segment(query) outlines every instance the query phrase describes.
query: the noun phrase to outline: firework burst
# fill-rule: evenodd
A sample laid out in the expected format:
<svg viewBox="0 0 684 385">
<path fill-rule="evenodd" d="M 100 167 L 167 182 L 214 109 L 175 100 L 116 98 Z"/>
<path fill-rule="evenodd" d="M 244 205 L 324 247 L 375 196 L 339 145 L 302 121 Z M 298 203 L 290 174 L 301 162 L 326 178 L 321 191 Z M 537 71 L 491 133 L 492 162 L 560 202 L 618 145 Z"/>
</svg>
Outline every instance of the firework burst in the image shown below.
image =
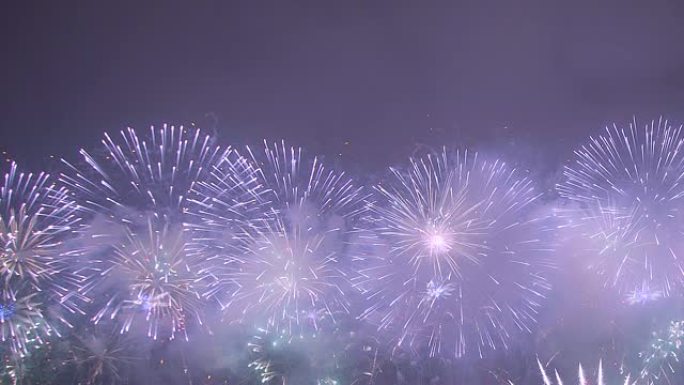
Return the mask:
<svg viewBox="0 0 684 385">
<path fill-rule="evenodd" d="M 27 288 L 22 288 L 16 292 L 10 289 L 4 288 L 2 291 L 2 296 L 0 304 L 0 334 L 3 343 L 8 343 L 12 352 L 22 357 L 29 353 L 29 348 L 32 343 L 42 344 L 45 340 L 45 338 L 56 331 L 48 322 L 46 315 L 45 305 L 40 299 L 40 293 L 31 290 Z"/>
<path fill-rule="evenodd" d="M 118 384 L 124 382 L 126 369 L 139 358 L 134 352 L 133 342 L 130 338 L 115 332 L 94 332 L 81 336 L 76 336 L 71 351 L 73 357 L 72 361 L 76 366 L 79 378 L 84 385 L 107 384 Z"/>
<path fill-rule="evenodd" d="M 459 357 L 472 351 L 481 356 L 487 348 L 506 348 L 515 332 L 530 332 L 534 326 L 538 310 L 549 289 L 546 277 L 550 267 L 549 260 L 550 243 L 546 240 L 544 221 L 533 214 L 539 196 L 529 179 L 499 161 L 488 162 L 473 152 L 449 153 L 445 149 L 441 154 L 420 159 L 412 159 L 408 170 L 392 169 L 391 180 L 377 186 L 377 201 L 373 206 L 375 227 L 379 244 L 376 258 L 370 258 L 355 283 L 368 300 L 368 306 L 362 316 L 395 335 L 397 347 L 421 350 L 427 349 L 430 356 L 442 355 Z"/>
<path fill-rule="evenodd" d="M 118 141 L 106 134 L 103 142 L 103 151 L 96 156 L 81 150 L 84 162 L 82 169 L 64 161 L 70 171 L 62 174 L 60 180 L 75 191 L 82 208 L 81 214 L 91 222 L 80 230 L 84 235 L 91 274 L 83 290 L 99 294 L 98 309 L 92 319 L 96 323 L 106 316 L 110 318 L 122 317 L 123 330 L 129 330 L 135 320 L 144 319 L 148 324 L 148 335 L 156 339 L 161 331 L 173 337 L 178 331 L 185 331 L 185 324 L 189 317 L 201 323 L 200 302 L 204 275 L 209 266 L 196 255 L 186 252 L 188 236 L 183 225 L 187 217 L 189 195 L 199 180 L 204 180 L 215 166 L 229 151 L 214 146 L 210 137 L 201 134 L 199 129 L 163 125 L 161 129 L 152 127 L 149 134 L 141 137 L 132 128 L 122 131 Z"/>
<path fill-rule="evenodd" d="M 78 220 L 75 214 L 76 206 L 65 188 L 56 188 L 48 174 L 28 174 L 20 172 L 16 164 L 12 162 L 0 188 L 0 275 L 2 279 L 0 311 L 0 326 L 3 342 L 9 341 L 13 351 L 26 355 L 28 340 L 36 340 L 42 343 L 42 338 L 55 330 L 48 322 L 46 315 L 50 303 L 61 304 L 62 308 L 72 313 L 80 312 L 78 306 L 85 298 L 78 293 L 78 285 L 81 279 L 72 267 L 73 255 L 64 244 Z M 66 325 L 71 326 L 62 313 L 55 311 L 51 314 Z"/>
<path fill-rule="evenodd" d="M 171 227 L 166 220 L 163 225 L 155 225 L 155 220 L 150 218 L 147 231 L 133 232 L 127 229 L 125 241 L 114 246 L 110 270 L 103 273 L 115 280 L 120 279 L 122 283 L 118 283 L 104 306 L 92 318 L 97 324 L 104 318 L 122 318 L 121 332 L 128 331 L 135 319 L 142 315 L 148 322 L 147 334 L 155 339 L 159 336 L 160 327 L 170 326 L 170 336 L 182 331 L 187 339 L 185 325 L 189 318 L 202 325 L 202 300 L 201 293 L 205 286 L 199 277 L 203 275 L 198 263 L 186 255 L 185 248 L 185 235 L 179 226 Z M 121 284 L 126 290 L 120 290 Z"/>
<path fill-rule="evenodd" d="M 10 287 L 16 283 L 22 284 L 27 283 L 36 291 L 54 289 L 54 293 L 61 297 L 61 302 L 69 302 L 71 288 L 57 282 L 57 277 L 74 282 L 62 274 L 69 265 L 70 257 L 68 251 L 63 245 L 63 241 L 70 236 L 72 229 L 78 220 L 75 214 L 77 207 L 66 189 L 54 187 L 48 174 L 27 174 L 19 172 L 16 164 L 12 163 L 0 189 L 0 275 L 6 287 Z"/>
<path fill-rule="evenodd" d="M 213 297 L 221 293 L 222 287 L 219 277 L 230 267 L 232 262 L 244 255 L 245 251 L 242 247 L 248 235 L 247 230 L 256 221 L 260 220 L 268 206 L 268 202 L 263 196 L 266 191 L 263 187 L 252 163 L 232 150 L 225 153 L 206 179 L 198 180 L 191 192 L 189 201 L 188 218 L 184 226 L 192 236 L 187 248 L 189 256 L 201 259 L 214 268 L 205 270 L 206 274 L 204 278 L 209 284 L 209 290 L 203 294 L 207 297 Z"/>
<path fill-rule="evenodd" d="M 265 141 L 262 153 L 256 152 L 251 148 L 247 148 L 248 157 L 256 171 L 260 183 L 268 190 L 263 197 L 270 205 L 267 214 L 284 219 L 291 228 L 321 227 L 329 231 L 343 230 L 350 231 L 350 222 L 356 220 L 365 210 L 363 190 L 342 172 L 337 172 L 324 166 L 318 157 L 311 159 L 304 158 L 302 148 L 289 147 L 283 142 L 269 146 Z"/>
<path fill-rule="evenodd" d="M 224 151 L 214 145 L 211 137 L 202 134 L 200 129 L 165 125 L 161 128 L 151 127 L 149 134 L 139 137 L 134 129 L 129 128 L 121 132 L 117 140 L 106 134 L 102 142 L 103 148 L 95 156 L 84 150 L 80 151 L 84 164 L 80 168 L 62 159 L 70 171 L 61 175 L 60 180 L 75 191 L 82 204 L 82 209 L 94 215 L 102 214 L 118 222 L 128 223 L 141 213 L 148 212 L 179 214 L 186 209 L 188 193 L 197 182 L 203 178 L 224 155 Z"/>
<path fill-rule="evenodd" d="M 261 315 L 267 315 L 269 326 L 277 329 L 296 330 L 298 326 L 310 326 L 318 328 L 320 322 L 331 317 L 338 311 L 348 312 L 349 305 L 343 287 L 346 275 L 335 254 L 335 250 L 340 240 L 325 234 L 312 234 L 308 232 L 290 232 L 281 221 L 257 231 L 249 241 L 243 259 L 237 260 L 226 275 L 227 284 L 234 285 L 229 298 L 224 305 L 228 314 L 235 313 L 253 319 Z"/>
<path fill-rule="evenodd" d="M 640 372 L 640 379 L 644 381 L 648 384 L 671 384 L 677 369 L 681 366 L 679 358 L 684 347 L 684 321 L 672 321 L 664 332 L 655 333 L 652 341 L 648 349 L 640 353 L 642 361 L 642 368 Z"/>
<path fill-rule="evenodd" d="M 635 121 L 626 128 L 608 127 L 602 135 L 594 138 L 575 152 L 575 159 L 563 172 L 565 179 L 558 187 L 559 194 L 575 206 L 569 210 L 570 227 L 577 229 L 588 246 L 585 250 L 591 260 L 589 266 L 605 278 L 606 286 L 613 286 L 630 297 L 646 288 L 657 297 L 667 296 L 684 285 L 684 265 L 679 255 L 682 249 L 682 235 L 684 231 L 684 182 L 684 138 L 681 127 L 673 127 L 666 121 L 659 120 L 639 129 Z"/>
<path fill-rule="evenodd" d="M 349 290 L 348 277 L 349 261 L 345 259 L 344 250 L 357 220 L 363 211 L 361 188 L 357 187 L 344 174 L 325 169 L 317 157 L 310 161 L 302 159 L 302 149 L 288 148 L 283 141 L 280 145 L 266 146 L 261 155 L 248 148 L 248 157 L 256 176 L 256 184 L 264 189 L 256 198 L 263 214 L 249 225 L 237 246 L 241 251 L 227 256 L 226 269 L 220 280 L 219 292 L 226 293 L 222 302 L 228 319 L 243 321 L 258 319 L 267 323 L 271 329 L 293 332 L 306 325 L 318 328 L 320 320 L 333 318 L 336 312 L 349 313 L 349 300 L 345 295 Z"/>
</svg>

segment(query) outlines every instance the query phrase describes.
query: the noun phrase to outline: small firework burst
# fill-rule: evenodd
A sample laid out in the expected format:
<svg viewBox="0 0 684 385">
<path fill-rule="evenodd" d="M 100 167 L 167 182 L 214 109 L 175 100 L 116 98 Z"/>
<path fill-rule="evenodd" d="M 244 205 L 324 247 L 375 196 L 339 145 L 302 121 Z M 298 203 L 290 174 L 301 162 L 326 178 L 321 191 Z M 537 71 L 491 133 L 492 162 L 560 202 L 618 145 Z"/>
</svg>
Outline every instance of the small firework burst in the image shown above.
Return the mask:
<svg viewBox="0 0 684 385">
<path fill-rule="evenodd" d="M 640 353 L 642 361 L 642 368 L 640 372 L 640 379 L 644 381 L 648 384 L 668 384 L 672 383 L 670 379 L 675 377 L 679 362 L 679 358 L 683 350 L 684 340 L 684 321 L 671 321 L 666 330 L 654 334 L 653 339 L 648 349 Z"/>
<path fill-rule="evenodd" d="M 636 288 L 630 292 L 625 296 L 625 302 L 631 305 L 643 304 L 659 300 L 664 296 L 663 292 L 659 290 L 652 289 L 645 284 L 640 288 Z"/>
<path fill-rule="evenodd" d="M 409 170 L 392 169 L 391 180 L 376 187 L 378 198 L 372 208 L 375 214 L 374 224 L 378 237 L 377 242 L 385 245 L 385 249 L 369 260 L 356 281 L 357 286 L 368 300 L 368 307 L 362 316 L 396 335 L 396 347 L 424 350 L 431 356 L 442 355 L 461 357 L 469 351 L 481 356 L 487 348 L 504 348 L 508 346 L 514 332 L 531 332 L 536 321 L 536 315 L 550 287 L 546 279 L 550 269 L 549 254 L 552 245 L 546 238 L 545 221 L 533 212 L 539 196 L 529 178 L 499 161 L 486 161 L 473 152 L 450 153 L 445 149 L 440 155 L 411 160 Z"/>
<path fill-rule="evenodd" d="M 104 318 L 114 319 L 118 316 L 122 319 L 121 331 L 128 331 L 135 319 L 142 318 L 148 321 L 147 334 L 156 340 L 161 330 L 166 335 L 175 336 L 179 331 L 187 337 L 185 325 L 189 317 L 202 325 L 201 307 L 202 303 L 201 293 L 206 287 L 198 278 L 201 274 L 201 270 L 196 259 L 186 256 L 184 235 L 182 228 L 169 226 L 167 221 L 161 221 L 161 225 L 151 218 L 145 231 L 133 232 L 128 227 L 125 240 L 119 244 L 115 245 L 110 268 L 103 273 L 115 280 L 120 280 L 102 308 L 93 317 L 93 322 L 98 323 Z"/>
<path fill-rule="evenodd" d="M 29 353 L 29 346 L 31 342 L 43 343 L 45 338 L 56 331 L 47 321 L 44 303 L 39 300 L 40 294 L 27 288 L 23 288 L 17 291 L 6 288 L 3 288 L 0 300 L 0 334 L 3 343 L 8 343 L 12 351 L 22 357 Z"/>
<path fill-rule="evenodd" d="M 595 137 L 575 152 L 575 158 L 564 170 L 565 181 L 558 186 L 559 193 L 574 207 L 567 211 L 571 226 L 581 233 L 590 262 L 590 267 L 605 278 L 605 284 L 627 294 L 646 286 L 665 297 L 684 286 L 684 265 L 677 255 L 681 253 L 681 237 L 684 232 L 684 216 L 681 209 L 684 199 L 684 137 L 681 127 L 673 127 L 666 121 L 660 120 L 639 128 L 635 121 L 625 128 L 607 127 L 602 135 Z"/>
<path fill-rule="evenodd" d="M 600 385 L 607 385 L 607 383 L 603 368 L 603 363 L 599 360 L 598 368 L 595 379 L 589 378 L 581 364 L 578 366 L 577 379 L 577 385 L 583 385 L 593 384 Z M 560 385 L 574 383 L 567 379 L 564 380 L 557 370 L 554 373 L 552 379 L 547 370 L 541 362 L 537 361 L 541 375 L 542 375 L 544 385 Z M 620 385 L 634 385 L 638 383 L 628 374 L 623 374 L 624 368 L 620 367 Z"/>
<path fill-rule="evenodd" d="M 106 384 L 118 384 L 125 380 L 127 370 L 140 356 L 134 352 L 134 341 L 128 337 L 117 332 L 92 331 L 84 335 L 74 336 L 74 342 L 71 349 L 72 361 L 76 367 L 80 383 L 87 385 Z"/>
</svg>

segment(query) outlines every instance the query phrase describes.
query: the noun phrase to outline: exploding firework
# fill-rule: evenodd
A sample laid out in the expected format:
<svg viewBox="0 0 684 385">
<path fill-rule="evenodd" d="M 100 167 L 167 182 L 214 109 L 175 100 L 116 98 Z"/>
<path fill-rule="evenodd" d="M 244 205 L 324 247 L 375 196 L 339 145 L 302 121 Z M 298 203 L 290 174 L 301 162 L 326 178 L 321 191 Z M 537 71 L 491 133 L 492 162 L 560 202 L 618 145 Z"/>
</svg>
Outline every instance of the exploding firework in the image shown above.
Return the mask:
<svg viewBox="0 0 684 385">
<path fill-rule="evenodd" d="M 21 289 L 17 292 L 10 289 L 4 288 L 2 291 L 2 296 L 0 304 L 0 334 L 3 344 L 8 343 L 12 352 L 22 357 L 29 353 L 29 349 L 32 344 L 42 344 L 45 338 L 56 331 L 48 322 L 46 318 L 46 314 L 44 303 L 39 300 L 41 294 L 28 289 Z"/>
<path fill-rule="evenodd" d="M 189 317 L 202 325 L 202 302 L 201 293 L 205 287 L 198 277 L 204 274 L 200 271 L 193 270 L 199 265 L 184 253 L 185 235 L 179 226 L 171 227 L 165 220 L 163 227 L 153 225 L 156 221 L 149 219 L 147 232 L 126 231 L 126 240 L 114 246 L 111 270 L 107 271 L 107 275 L 122 280 L 125 290 L 114 290 L 107 302 L 92 318 L 97 324 L 104 318 L 115 318 L 118 314 L 122 320 L 121 332 L 128 331 L 136 317 L 141 315 L 149 321 L 147 335 L 157 339 L 161 327 L 170 326 L 170 335 L 174 336 L 178 332 L 183 332 L 187 339 L 186 326 Z"/>
<path fill-rule="evenodd" d="M 563 172 L 565 179 L 558 187 L 558 192 L 574 206 L 569 212 L 570 227 L 578 229 L 587 245 L 585 252 L 591 260 L 590 267 L 605 278 L 606 285 L 614 287 L 622 293 L 634 293 L 645 287 L 658 298 L 669 295 L 684 286 L 684 264 L 678 256 L 682 250 L 681 238 L 684 231 L 684 214 L 681 210 L 684 200 L 684 138 L 681 127 L 673 127 L 665 120 L 639 128 L 635 121 L 626 128 L 611 127 L 575 152 L 575 159 Z"/>
<path fill-rule="evenodd" d="M 587 384 L 608 385 L 604 374 L 603 363 L 599 362 L 595 381 L 592 381 L 586 373 L 581 364 L 578 366 L 577 381 L 577 385 L 589 385 Z M 558 371 L 554 371 L 554 380 L 550 377 L 546 369 L 539 360 L 538 365 L 542 376 L 544 385 L 557 385 L 570 384 L 570 381 L 564 381 Z M 626 385 L 632 385 L 638 383 L 633 379 L 631 379 L 629 374 L 621 375 L 619 384 Z M 620 373 L 625 370 L 621 367 Z"/>
<path fill-rule="evenodd" d="M 242 260 L 236 261 L 224 278 L 228 285 L 234 285 L 229 298 L 224 305 L 228 314 L 238 314 L 252 320 L 266 315 L 269 327 L 291 331 L 296 331 L 299 326 L 307 326 L 318 328 L 320 322 L 334 316 L 339 311 L 348 312 L 348 300 L 345 296 L 344 286 L 346 279 L 346 274 L 333 252 L 341 240 L 324 233 L 290 232 L 282 222 L 278 221 L 271 226 L 259 230 L 249 242 Z"/>
<path fill-rule="evenodd" d="M 81 336 L 75 336 L 75 341 L 72 345 L 73 362 L 76 366 L 78 375 L 81 383 L 86 385 L 105 384 L 118 384 L 125 380 L 127 368 L 140 358 L 134 352 L 134 343 L 131 339 L 116 332 L 95 332 Z"/>
<path fill-rule="evenodd" d="M 204 294 L 208 297 L 212 297 L 222 290 L 219 277 L 232 266 L 232 262 L 244 256 L 244 250 L 240 246 L 246 241 L 247 231 L 254 222 L 262 218 L 269 202 L 263 196 L 266 191 L 261 184 L 255 169 L 249 161 L 233 150 L 226 152 L 207 178 L 196 182 L 189 198 L 188 218 L 184 226 L 192 236 L 187 248 L 188 254 L 213 265 L 213 269 L 207 269 L 205 278 L 210 285 L 210 289 Z"/>
<path fill-rule="evenodd" d="M 654 338 L 647 350 L 640 353 L 643 365 L 640 374 L 640 378 L 648 384 L 671 384 L 670 378 L 672 378 L 680 364 L 679 357 L 684 346 L 684 321 L 671 321 L 666 331 L 658 333 L 654 333 Z"/>
<path fill-rule="evenodd" d="M 344 252 L 357 220 L 363 211 L 361 188 L 355 186 L 344 174 L 325 169 L 316 157 L 310 163 L 302 159 L 301 149 L 288 148 L 283 143 L 271 147 L 266 146 L 262 155 L 256 154 L 248 148 L 249 158 L 256 172 L 258 184 L 266 189 L 257 199 L 265 206 L 263 217 L 252 223 L 244 234 L 239 245 L 242 251 L 229 258 L 226 272 L 220 279 L 220 292 L 227 293 L 223 305 L 228 319 L 244 321 L 253 320 L 265 321 L 269 329 L 286 330 L 293 333 L 303 326 L 318 328 L 322 319 L 334 319 L 336 313 L 349 313 L 349 303 L 346 294 L 349 290 L 348 275 L 351 264 Z"/>
<path fill-rule="evenodd" d="M 132 127 L 122 132 L 118 141 L 107 134 L 102 142 L 104 148 L 96 155 L 92 155 L 84 150 L 79 151 L 85 164 L 80 168 L 64 160 L 63 161 L 70 171 L 61 175 L 60 180 L 76 192 L 83 210 L 95 215 L 99 214 L 104 215 L 118 222 L 126 223 L 133 220 L 142 213 L 148 212 L 165 213 L 176 215 L 181 214 L 186 208 L 188 193 L 196 183 L 204 177 L 223 156 L 225 152 L 213 144 L 212 138 L 202 134 L 199 129 L 164 125 L 161 129 L 151 127 L 149 134 L 141 138 Z"/>
<path fill-rule="evenodd" d="M 658 290 L 654 290 L 650 288 L 644 284 L 641 288 L 635 289 L 628 293 L 625 298 L 625 302 L 630 305 L 643 304 L 651 302 L 656 301 L 663 297 L 662 291 Z"/>
<path fill-rule="evenodd" d="M 68 304 L 74 295 L 72 285 L 77 278 L 75 275 L 64 276 L 71 260 L 69 252 L 63 245 L 64 240 L 70 236 L 73 227 L 77 221 L 75 202 L 71 199 L 66 189 L 54 187 L 48 174 L 41 173 L 37 175 L 20 173 L 16 164 L 12 163 L 0 189 L 0 273 L 5 287 L 11 287 L 16 284 L 28 284 L 36 291 L 53 289 L 53 293 L 60 297 L 60 302 Z M 62 282 L 57 281 L 58 276 Z"/>
<path fill-rule="evenodd" d="M 187 234 L 183 231 L 190 192 L 198 181 L 206 179 L 210 171 L 228 153 L 213 145 L 211 137 L 202 135 L 199 129 L 163 125 L 161 129 L 151 128 L 149 135 L 140 137 L 132 128 L 123 131 L 118 141 L 106 134 L 103 141 L 104 151 L 96 156 L 81 150 L 85 165 L 80 168 L 64 161 L 70 171 L 62 174 L 60 181 L 74 190 L 82 208 L 81 214 L 91 222 L 80 230 L 87 238 L 83 241 L 90 247 L 86 252 L 91 270 L 83 291 L 97 293 L 99 308 L 91 319 L 98 323 L 105 315 L 111 318 L 122 317 L 123 330 L 128 330 L 135 320 L 142 319 L 148 322 L 148 335 L 156 339 L 161 331 L 173 337 L 178 331 L 185 331 L 185 323 L 190 317 L 201 323 L 199 300 L 204 289 L 202 278 L 209 267 L 197 255 L 186 253 Z"/>
<path fill-rule="evenodd" d="M 355 185 L 353 180 L 341 172 L 326 168 L 318 157 L 308 158 L 304 156 L 301 148 L 287 147 L 284 141 L 270 146 L 265 142 L 262 153 L 254 152 L 252 148 L 247 147 L 248 158 L 257 176 L 259 185 L 267 190 L 261 194 L 260 199 L 268 204 L 264 214 L 271 219 L 283 222 L 288 229 L 301 232 L 308 231 L 315 231 L 320 234 L 331 233 L 338 237 L 347 236 L 355 230 L 356 222 L 366 210 L 364 202 L 363 188 Z"/>
<path fill-rule="evenodd" d="M 430 356 L 442 355 L 459 357 L 474 352 L 481 356 L 487 348 L 507 348 L 515 331 L 531 332 L 536 322 L 536 315 L 550 287 L 546 278 L 551 266 L 548 259 L 551 244 L 546 238 L 545 218 L 535 216 L 533 211 L 540 195 L 535 191 L 530 179 L 499 161 L 486 161 L 475 153 L 463 152 L 450 153 L 445 149 L 440 155 L 411 160 L 409 170 L 392 169 L 391 180 L 376 187 L 378 201 L 372 206 L 375 214 L 374 226 L 378 235 L 378 257 L 368 261 L 356 283 L 367 299 L 368 307 L 361 316 L 396 335 L 396 347 L 427 351 Z"/>
<path fill-rule="evenodd" d="M 73 313 L 80 312 L 77 306 L 84 298 L 77 291 L 80 278 L 72 267 L 73 256 L 63 242 L 70 237 L 72 228 L 78 221 L 74 211 L 78 209 L 65 188 L 56 188 L 48 174 L 28 174 L 20 172 L 16 164 L 12 162 L 0 188 L 0 276 L 2 280 L 0 304 L 0 326 L 3 342 L 9 341 L 14 352 L 26 355 L 29 340 L 42 341 L 43 337 L 53 331 L 46 318 L 48 306 L 53 303 L 63 305 L 63 309 Z M 68 322 L 60 312 L 53 311 L 52 315 L 69 326 Z"/>
</svg>

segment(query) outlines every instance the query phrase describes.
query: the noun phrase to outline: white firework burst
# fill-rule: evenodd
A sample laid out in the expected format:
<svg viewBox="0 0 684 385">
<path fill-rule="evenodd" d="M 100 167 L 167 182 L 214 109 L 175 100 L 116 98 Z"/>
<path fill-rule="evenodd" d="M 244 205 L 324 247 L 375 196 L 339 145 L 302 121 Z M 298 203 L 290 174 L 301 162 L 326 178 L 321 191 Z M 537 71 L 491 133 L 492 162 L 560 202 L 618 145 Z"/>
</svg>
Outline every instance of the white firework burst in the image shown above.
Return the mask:
<svg viewBox="0 0 684 385">
<path fill-rule="evenodd" d="M 634 122 L 627 127 L 609 126 L 602 135 L 590 138 L 589 142 L 575 152 L 575 159 L 563 170 L 565 180 L 557 187 L 560 195 L 567 200 L 569 208 L 565 213 L 569 220 L 571 229 L 576 229 L 583 239 L 583 250 L 589 259 L 589 266 L 605 278 L 606 286 L 615 287 L 620 293 L 631 293 L 646 287 L 651 291 L 661 293 L 661 297 L 670 295 L 684 286 L 684 265 L 680 256 L 684 244 L 680 241 L 684 232 L 684 139 L 681 127 L 672 126 L 664 119 L 641 127 Z"/>
<path fill-rule="evenodd" d="M 345 250 L 359 218 L 364 210 L 362 190 L 343 174 L 325 168 L 318 158 L 308 159 L 302 157 L 302 149 L 288 147 L 282 142 L 271 147 L 265 145 L 263 153 L 258 154 L 247 148 L 248 158 L 256 177 L 255 184 L 263 190 L 257 194 L 252 194 L 262 215 L 250 223 L 237 245 L 238 253 L 224 252 L 225 269 L 220 278 L 217 292 L 223 294 L 222 302 L 228 319 L 245 321 L 258 319 L 267 323 L 270 328 L 294 333 L 306 324 L 317 328 L 320 320 L 333 318 L 337 312 L 349 313 L 347 294 L 351 288 L 348 279 L 351 261 Z"/>
<path fill-rule="evenodd" d="M 60 180 L 74 190 L 82 208 L 81 215 L 90 221 L 79 230 L 84 236 L 86 261 L 90 268 L 87 282 L 83 287 L 83 292 L 96 293 L 98 299 L 93 320 L 98 323 L 105 315 L 111 318 L 122 317 L 123 330 L 129 330 L 136 319 L 148 321 L 148 335 L 157 338 L 162 331 L 172 337 L 179 331 L 185 331 L 185 322 L 191 318 L 201 324 L 202 293 L 206 290 L 204 276 L 211 267 L 211 261 L 202 260 L 197 254 L 188 252 L 189 237 L 183 225 L 188 219 L 189 200 L 202 197 L 189 197 L 198 181 L 205 180 L 219 161 L 230 153 L 230 149 L 223 150 L 213 144 L 213 139 L 194 127 L 178 127 L 165 125 L 161 128 L 151 127 L 149 134 L 139 136 L 131 127 L 121 133 L 117 140 L 105 134 L 102 151 L 94 156 L 82 149 L 83 163 L 81 168 L 64 161 L 69 170 L 62 174 Z"/>
<path fill-rule="evenodd" d="M 373 206 L 375 217 L 373 225 L 379 238 L 375 242 L 383 245 L 368 261 L 356 283 L 367 299 L 369 304 L 362 317 L 377 323 L 379 328 L 393 331 L 397 346 L 426 351 L 430 355 L 461 356 L 468 353 L 483 355 L 488 348 L 506 348 L 515 332 L 529 332 L 534 328 L 537 313 L 550 288 L 547 277 L 551 267 L 549 256 L 551 249 L 545 219 L 536 212 L 539 196 L 530 179 L 499 161 L 487 161 L 475 153 L 461 152 L 450 153 L 445 148 L 440 155 L 411 160 L 408 170 L 392 169 L 391 178 L 377 186 L 377 198 Z"/>
</svg>

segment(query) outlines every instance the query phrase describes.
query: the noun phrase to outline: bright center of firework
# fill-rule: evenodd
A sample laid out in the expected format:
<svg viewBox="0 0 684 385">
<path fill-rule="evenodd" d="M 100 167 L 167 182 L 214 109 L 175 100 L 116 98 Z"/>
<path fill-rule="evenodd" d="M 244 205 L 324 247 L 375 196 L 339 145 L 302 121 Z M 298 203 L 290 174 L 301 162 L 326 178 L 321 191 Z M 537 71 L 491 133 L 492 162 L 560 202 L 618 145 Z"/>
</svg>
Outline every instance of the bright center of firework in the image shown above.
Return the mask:
<svg viewBox="0 0 684 385">
<path fill-rule="evenodd" d="M 426 290 L 426 296 L 434 300 L 445 297 L 449 297 L 455 289 L 452 284 L 435 281 L 431 280 L 427 285 Z"/>
<path fill-rule="evenodd" d="M 426 243 L 432 253 L 441 253 L 451 250 L 447 238 L 443 234 L 439 233 L 433 233 L 429 234 L 426 240 Z"/>
</svg>

